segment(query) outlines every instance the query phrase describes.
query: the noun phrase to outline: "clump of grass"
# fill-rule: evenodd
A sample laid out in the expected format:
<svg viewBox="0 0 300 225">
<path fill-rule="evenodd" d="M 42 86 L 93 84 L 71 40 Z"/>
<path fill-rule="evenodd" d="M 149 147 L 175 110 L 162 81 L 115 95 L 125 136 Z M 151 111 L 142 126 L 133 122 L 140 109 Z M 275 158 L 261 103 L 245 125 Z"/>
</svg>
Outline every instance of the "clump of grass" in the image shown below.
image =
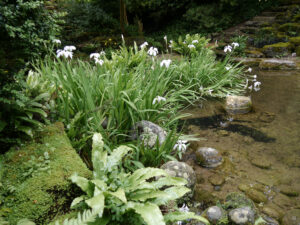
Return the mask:
<svg viewBox="0 0 300 225">
<path fill-rule="evenodd" d="M 179 137 L 175 134 L 177 121 L 184 116 L 179 113 L 186 106 L 207 97 L 223 97 L 229 94 L 237 94 L 244 91 L 243 86 L 244 82 L 243 73 L 243 68 L 232 64 L 229 56 L 222 62 L 218 62 L 210 50 L 205 48 L 199 49 L 187 58 L 177 61 L 172 61 L 170 65 L 163 65 L 155 56 L 149 57 L 145 48 L 139 49 L 136 45 L 129 47 L 124 45 L 117 51 L 112 53 L 110 60 L 101 55 L 102 65 L 80 60 L 54 59 L 50 56 L 34 65 L 39 79 L 48 81 L 56 87 L 55 91 L 51 93 L 55 102 L 56 119 L 62 121 L 66 126 L 67 132 L 75 147 L 80 151 L 86 148 L 93 133 L 98 132 L 102 134 L 107 148 L 112 149 L 117 145 L 129 142 L 128 135 L 133 125 L 142 120 L 148 120 L 160 125 L 167 131 L 174 133 L 174 137 L 168 141 L 173 145 Z M 172 146 L 158 148 L 151 156 L 146 154 L 132 157 L 135 159 L 140 160 L 150 166 L 154 166 L 161 163 L 171 155 Z M 164 97 L 164 101 L 154 103 L 154 99 L 159 96 Z"/>
</svg>

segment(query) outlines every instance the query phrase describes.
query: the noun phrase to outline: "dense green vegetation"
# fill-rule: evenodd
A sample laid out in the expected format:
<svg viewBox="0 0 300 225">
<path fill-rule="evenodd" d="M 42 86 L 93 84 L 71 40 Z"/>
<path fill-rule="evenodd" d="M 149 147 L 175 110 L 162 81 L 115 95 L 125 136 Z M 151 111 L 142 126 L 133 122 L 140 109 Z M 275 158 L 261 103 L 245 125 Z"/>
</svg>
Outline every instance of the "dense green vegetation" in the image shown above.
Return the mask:
<svg viewBox="0 0 300 225">
<path fill-rule="evenodd" d="M 95 224 L 163 224 L 193 218 L 208 223 L 205 219 L 192 213 L 180 213 L 175 205 L 170 212 L 163 215 L 159 207 L 179 198 L 188 192 L 183 179 L 169 177 L 163 170 L 155 168 L 168 161 L 180 159 L 187 147 L 187 141 L 196 139 L 192 136 L 185 136 L 178 128 L 179 120 L 185 116 L 181 111 L 186 107 L 207 98 L 218 98 L 245 93 L 251 81 L 244 67 L 233 62 L 232 57 L 243 54 L 246 41 L 245 37 L 238 37 L 229 45 L 225 47 L 226 56 L 220 61 L 213 50 L 216 46 L 204 35 L 219 31 L 256 14 L 272 3 L 247 0 L 184 1 L 156 0 L 139 1 L 133 0 L 107 1 L 102 0 L 72 1 L 5 0 L 0 2 L 0 108 L 0 133 L 1 153 L 6 155 L 8 164 L 18 163 L 23 153 L 25 157 L 20 167 L 6 167 L 6 177 L 15 174 L 13 184 L 0 180 L 0 206 L 3 199 L 10 199 L 6 206 L 14 209 L 19 218 L 11 218 L 11 211 L 0 214 L 0 225 L 2 216 L 14 224 L 23 215 L 38 223 L 49 223 L 56 215 L 68 212 L 69 198 L 58 199 L 48 193 L 59 191 L 71 196 L 79 194 L 78 190 L 68 194 L 69 182 L 64 183 L 76 169 L 84 168 L 83 177 L 73 174 L 71 180 L 86 193 L 73 201 L 72 207 L 76 205 L 75 210 L 81 212 L 76 219 L 71 219 L 63 224 L 85 224 L 96 220 Z M 52 158 L 64 158 L 54 151 L 48 152 L 49 144 L 39 136 L 45 125 L 58 121 L 62 122 L 72 145 L 93 173 L 92 180 L 78 156 L 74 157 L 79 162 L 72 168 L 59 168 L 62 159 L 52 162 Z M 162 128 L 165 140 L 161 142 L 157 136 L 153 137 L 151 133 L 135 131 L 137 124 L 142 121 L 151 121 Z M 44 211 L 35 212 L 28 204 L 27 198 L 36 205 L 36 197 L 43 202 Z M 26 151 L 8 150 L 11 146 L 23 144 L 27 139 L 33 142 Z M 60 141 L 60 136 L 50 142 L 60 146 L 68 157 L 70 148 Z M 42 186 L 42 182 L 51 183 L 30 197 L 34 184 Z M 50 167 L 60 172 L 47 175 Z M 57 203 L 57 209 L 49 206 L 52 202 Z M 60 176 L 61 180 L 57 181 L 55 176 Z M 138 133 L 133 139 L 134 131 Z"/>
</svg>

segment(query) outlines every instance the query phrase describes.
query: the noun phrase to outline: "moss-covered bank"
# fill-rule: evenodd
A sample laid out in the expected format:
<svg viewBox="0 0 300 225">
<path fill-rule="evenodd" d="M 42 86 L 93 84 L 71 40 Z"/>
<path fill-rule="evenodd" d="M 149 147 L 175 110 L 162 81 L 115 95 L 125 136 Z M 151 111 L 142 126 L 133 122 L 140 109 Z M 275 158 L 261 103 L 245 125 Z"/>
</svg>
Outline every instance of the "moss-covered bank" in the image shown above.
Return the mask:
<svg viewBox="0 0 300 225">
<path fill-rule="evenodd" d="M 57 123 L 47 127 L 36 136 L 33 142 L 19 149 L 12 149 L 3 156 L 3 174 L 1 180 L 2 185 L 0 195 L 1 203 L 0 215 L 6 218 L 10 224 L 16 224 L 19 219 L 26 218 L 34 221 L 38 224 L 44 224 L 49 222 L 56 216 L 69 212 L 70 208 L 70 204 L 79 190 L 68 179 L 72 174 L 76 172 L 82 176 L 87 177 L 91 176 L 91 172 L 87 168 L 71 145 L 64 131 L 64 127 L 61 123 Z"/>
</svg>

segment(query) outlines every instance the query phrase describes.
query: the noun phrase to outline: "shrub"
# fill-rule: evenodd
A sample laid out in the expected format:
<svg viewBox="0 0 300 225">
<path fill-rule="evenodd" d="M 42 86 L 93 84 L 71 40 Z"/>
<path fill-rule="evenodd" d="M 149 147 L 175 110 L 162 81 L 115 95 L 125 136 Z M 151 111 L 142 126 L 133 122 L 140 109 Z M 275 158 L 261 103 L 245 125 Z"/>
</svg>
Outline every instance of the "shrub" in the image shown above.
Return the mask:
<svg viewBox="0 0 300 225">
<path fill-rule="evenodd" d="M 161 212 L 159 206 L 167 204 L 170 201 L 175 200 L 181 197 L 190 190 L 184 186 L 187 182 L 181 178 L 169 177 L 164 170 L 155 168 L 143 168 L 136 170 L 133 174 L 123 172 L 122 165 L 122 159 L 131 149 L 126 146 L 121 146 L 114 150 L 109 154 L 103 148 L 104 144 L 101 135 L 97 133 L 93 135 L 93 143 L 92 158 L 94 171 L 93 172 L 93 179 L 89 180 L 74 174 L 70 179 L 79 186 L 86 194 L 73 200 L 71 207 L 82 204 L 91 208 L 90 218 L 94 218 L 96 223 L 103 224 L 136 224 L 163 225 L 170 221 L 176 221 L 180 216 L 180 220 L 191 218 L 196 219 L 208 224 L 207 220 L 192 213 L 176 212 L 171 212 L 165 215 Z"/>
</svg>

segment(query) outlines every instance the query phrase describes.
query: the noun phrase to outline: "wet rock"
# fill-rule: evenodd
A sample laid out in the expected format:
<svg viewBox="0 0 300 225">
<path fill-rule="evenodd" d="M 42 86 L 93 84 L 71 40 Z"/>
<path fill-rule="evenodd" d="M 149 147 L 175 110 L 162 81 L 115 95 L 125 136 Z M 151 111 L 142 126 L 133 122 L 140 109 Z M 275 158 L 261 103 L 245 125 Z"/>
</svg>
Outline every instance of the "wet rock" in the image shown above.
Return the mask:
<svg viewBox="0 0 300 225">
<path fill-rule="evenodd" d="M 274 44 L 270 45 L 266 45 L 262 48 L 262 52 L 268 57 L 272 58 L 278 56 L 286 56 L 290 54 L 291 52 L 292 46 L 293 48 L 292 44 L 283 42 L 281 42 Z"/>
<path fill-rule="evenodd" d="M 272 218 L 267 216 L 263 216 L 262 218 L 263 218 L 265 222 L 261 224 L 266 225 L 279 225 L 279 222 Z M 260 225 L 259 223 L 258 225 Z"/>
<path fill-rule="evenodd" d="M 194 194 L 193 199 L 198 202 L 204 205 L 215 205 L 218 200 L 215 196 L 210 193 L 210 191 L 204 190 L 200 185 L 196 185 L 194 190 Z"/>
<path fill-rule="evenodd" d="M 282 225 L 299 225 L 300 223 L 300 209 L 294 209 L 292 210 L 291 210 L 287 212 L 286 213 L 282 220 Z"/>
<path fill-rule="evenodd" d="M 276 209 L 277 208 L 271 205 L 265 205 L 262 210 L 263 213 L 277 220 L 279 220 L 283 217 L 282 216 L 281 212 L 280 212 Z"/>
<path fill-rule="evenodd" d="M 245 192 L 249 190 L 250 188 L 250 186 L 245 184 L 240 184 L 238 187 L 239 190 Z"/>
<path fill-rule="evenodd" d="M 265 123 L 270 123 L 275 119 L 275 115 L 274 113 L 266 112 L 261 112 L 259 116 L 258 115 L 258 120 Z"/>
<path fill-rule="evenodd" d="M 205 213 L 205 217 L 213 224 L 217 224 L 222 218 L 226 217 L 226 212 L 221 208 L 217 206 L 212 206 L 207 209 Z"/>
<path fill-rule="evenodd" d="M 183 162 L 171 161 L 169 161 L 161 166 L 161 169 L 163 169 L 171 176 L 185 178 L 187 181 L 187 187 L 193 189 L 195 185 L 196 181 L 196 175 L 192 167 L 191 167 L 187 164 Z"/>
<path fill-rule="evenodd" d="M 298 32 L 296 33 L 300 32 L 300 24 L 298 23 L 285 23 L 287 24 L 283 24 L 277 29 L 280 31 L 285 32 L 289 32 L 293 31 L 294 32 Z"/>
<path fill-rule="evenodd" d="M 271 166 L 270 160 L 269 162 L 266 158 L 257 156 L 258 157 L 256 157 L 251 160 L 251 164 L 259 168 L 264 169 L 269 169 Z"/>
<path fill-rule="evenodd" d="M 259 65 L 259 68 L 263 70 L 288 70 L 297 69 L 297 66 L 295 62 L 291 60 L 273 59 L 263 59 Z"/>
<path fill-rule="evenodd" d="M 279 187 L 281 193 L 286 195 L 290 197 L 295 197 L 299 196 L 299 192 L 296 190 L 295 190 L 291 187 L 287 185 L 283 185 Z"/>
<path fill-rule="evenodd" d="M 210 176 L 208 179 L 211 184 L 215 186 L 220 186 L 224 184 L 225 182 L 225 181 L 224 177 L 218 174 L 213 174 L 215 175 Z"/>
<path fill-rule="evenodd" d="M 274 197 L 273 202 L 273 203 L 280 207 L 290 207 L 294 205 L 294 204 L 293 200 L 288 197 L 287 196 L 280 193 L 279 193 Z"/>
<path fill-rule="evenodd" d="M 229 212 L 229 217 L 231 221 L 238 225 L 250 225 L 254 224 L 255 218 L 255 214 L 254 210 L 253 210 L 249 207 L 241 207 L 243 208 L 238 208 L 234 209 Z"/>
<path fill-rule="evenodd" d="M 264 193 L 261 192 L 257 190 L 253 189 L 248 189 L 250 190 L 246 190 L 245 192 L 247 196 L 255 202 L 258 203 L 265 202 L 269 201 L 268 200 Z"/>
<path fill-rule="evenodd" d="M 261 61 L 261 59 L 259 58 L 234 58 L 233 61 L 239 63 L 240 61 L 243 65 L 251 67 L 258 67 Z"/>
<path fill-rule="evenodd" d="M 250 97 L 244 96 L 227 96 L 225 106 L 225 110 L 230 114 L 243 114 L 247 113 L 251 110 L 252 106 L 252 102 Z"/>
<path fill-rule="evenodd" d="M 135 140 L 139 138 L 139 139 L 144 141 L 145 146 L 149 146 L 150 148 L 154 147 L 158 139 L 159 144 L 162 145 L 166 138 L 166 132 L 159 126 L 149 121 L 143 120 L 139 122 L 132 128 L 130 138 L 131 140 Z"/>
<path fill-rule="evenodd" d="M 208 147 L 202 147 L 197 149 L 196 154 L 197 163 L 203 167 L 214 168 L 220 165 L 221 165 L 223 160 L 221 155 L 220 154 L 216 149 Z"/>
<path fill-rule="evenodd" d="M 230 133 L 228 131 L 224 130 L 220 130 L 218 131 L 218 135 L 219 135 L 224 137 L 229 135 Z"/>
<path fill-rule="evenodd" d="M 248 57 L 253 58 L 263 58 L 264 56 L 265 55 L 261 52 L 257 50 L 246 50 L 245 53 L 246 53 Z"/>
<path fill-rule="evenodd" d="M 225 208 L 232 208 L 232 209 L 244 207 L 251 207 L 249 208 L 254 209 L 254 203 L 248 198 L 243 194 L 242 193 L 232 192 L 227 195 L 225 199 L 225 205 L 224 203 Z"/>
</svg>

